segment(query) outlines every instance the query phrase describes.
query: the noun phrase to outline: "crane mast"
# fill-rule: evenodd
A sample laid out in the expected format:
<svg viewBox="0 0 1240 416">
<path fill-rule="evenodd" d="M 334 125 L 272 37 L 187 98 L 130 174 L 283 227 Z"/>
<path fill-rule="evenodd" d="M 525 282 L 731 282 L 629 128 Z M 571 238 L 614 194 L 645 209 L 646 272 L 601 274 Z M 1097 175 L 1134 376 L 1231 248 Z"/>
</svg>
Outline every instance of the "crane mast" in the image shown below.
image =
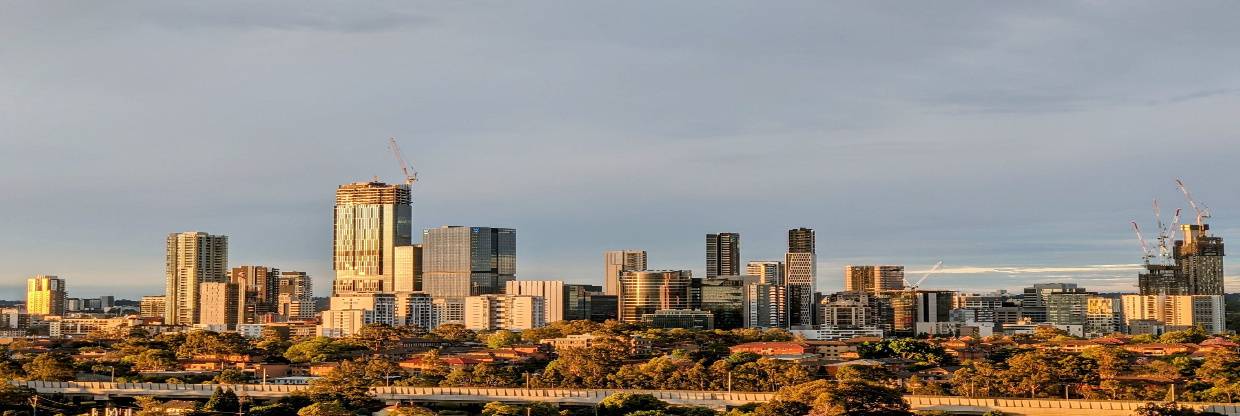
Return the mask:
<svg viewBox="0 0 1240 416">
<path fill-rule="evenodd" d="M 1179 189 L 1184 195 L 1191 208 L 1195 209 L 1197 225 L 1202 226 L 1204 223 L 1204 219 L 1210 218 L 1210 213 L 1208 208 L 1204 204 L 1198 205 L 1184 183 L 1180 179 L 1176 179 L 1175 181 Z"/>
</svg>

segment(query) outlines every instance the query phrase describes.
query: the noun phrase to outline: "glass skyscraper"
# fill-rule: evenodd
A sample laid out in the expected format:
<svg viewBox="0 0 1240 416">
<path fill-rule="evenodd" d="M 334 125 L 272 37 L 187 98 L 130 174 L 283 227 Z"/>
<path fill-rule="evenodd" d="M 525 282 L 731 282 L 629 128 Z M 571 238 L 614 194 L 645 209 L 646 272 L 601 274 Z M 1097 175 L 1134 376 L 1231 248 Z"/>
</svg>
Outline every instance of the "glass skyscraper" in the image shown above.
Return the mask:
<svg viewBox="0 0 1240 416">
<path fill-rule="evenodd" d="M 435 297 L 446 298 L 461 298 L 478 295 L 502 293 L 507 282 L 515 279 L 516 265 L 516 230 L 508 228 L 445 226 L 426 230 L 423 234 L 422 290 Z"/>
</svg>

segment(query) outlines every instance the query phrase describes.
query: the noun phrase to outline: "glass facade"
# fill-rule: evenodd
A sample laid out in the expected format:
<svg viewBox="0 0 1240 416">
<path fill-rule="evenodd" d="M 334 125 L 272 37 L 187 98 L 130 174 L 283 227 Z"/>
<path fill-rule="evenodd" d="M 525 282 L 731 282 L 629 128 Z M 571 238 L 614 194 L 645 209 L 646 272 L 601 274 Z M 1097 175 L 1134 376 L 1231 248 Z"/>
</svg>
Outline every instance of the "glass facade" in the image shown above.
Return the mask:
<svg viewBox="0 0 1240 416">
<path fill-rule="evenodd" d="M 625 323 L 632 323 L 641 322 L 642 315 L 655 313 L 660 310 L 675 309 L 687 309 L 689 305 L 689 289 L 692 278 L 692 271 L 682 270 L 667 270 L 663 271 L 625 271 L 620 278 L 620 293 L 618 297 L 618 320 Z"/>
<path fill-rule="evenodd" d="M 366 182 L 342 185 L 337 189 L 333 233 L 333 269 L 336 273 L 333 293 L 372 293 L 393 291 L 395 284 L 395 247 L 411 245 L 411 221 L 410 191 L 408 185 L 390 185 L 379 182 Z"/>
<path fill-rule="evenodd" d="M 515 280 L 516 264 L 516 230 L 508 228 L 446 226 L 438 228 L 425 230 L 423 236 L 422 287 L 423 291 L 437 297 L 463 298 L 469 296 L 502 293 L 507 282 Z"/>
</svg>

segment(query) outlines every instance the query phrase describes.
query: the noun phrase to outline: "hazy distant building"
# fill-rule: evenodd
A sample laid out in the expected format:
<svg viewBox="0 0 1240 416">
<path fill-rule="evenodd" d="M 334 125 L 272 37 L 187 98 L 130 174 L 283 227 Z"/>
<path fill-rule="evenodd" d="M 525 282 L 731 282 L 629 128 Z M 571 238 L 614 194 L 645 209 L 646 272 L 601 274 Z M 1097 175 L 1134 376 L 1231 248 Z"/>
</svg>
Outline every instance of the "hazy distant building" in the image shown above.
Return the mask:
<svg viewBox="0 0 1240 416">
<path fill-rule="evenodd" d="M 816 279 L 816 263 L 814 231 L 807 228 L 789 229 L 788 236 L 788 251 L 785 256 L 785 283 L 787 291 L 788 315 L 788 324 L 793 327 L 805 327 L 812 326 L 814 322 L 813 316 L 815 307 Z"/>
<path fill-rule="evenodd" d="M 620 322 L 627 323 L 641 322 L 642 315 L 654 313 L 661 310 L 674 309 L 688 309 L 690 305 L 689 290 L 692 278 L 691 270 L 662 270 L 660 271 L 624 271 L 620 277 L 620 293 L 618 297 L 618 318 Z"/>
<path fill-rule="evenodd" d="M 507 282 L 515 279 L 516 267 L 516 230 L 508 228 L 444 226 L 425 230 L 423 234 L 423 272 L 422 291 L 436 297 L 461 299 L 468 296 L 501 293 Z"/>
<path fill-rule="evenodd" d="M 59 316 L 64 315 L 66 307 L 66 290 L 64 280 L 56 276 L 38 275 L 27 279 L 26 302 L 26 307 L 28 315 L 48 315 Z"/>
<path fill-rule="evenodd" d="M 709 311 L 676 309 L 669 309 L 642 314 L 641 321 L 655 328 L 679 328 L 705 330 L 715 329 L 713 314 Z"/>
<path fill-rule="evenodd" d="M 414 244 L 412 245 L 395 247 L 395 251 L 394 292 L 410 292 L 422 290 L 422 278 L 423 244 Z"/>
<path fill-rule="evenodd" d="M 166 242 L 166 288 L 165 297 L 166 303 L 164 324 L 169 325 L 193 325 L 199 323 L 200 315 L 200 284 L 210 282 L 227 282 L 228 244 L 227 236 L 213 235 L 203 232 L 170 233 Z"/>
<path fill-rule="evenodd" d="M 729 276 L 740 275 L 740 235 L 736 233 L 720 233 L 716 234 L 706 234 L 706 278 L 711 278 L 719 276 Z"/>
<path fill-rule="evenodd" d="M 873 293 L 904 289 L 904 266 L 886 265 L 846 265 L 844 269 L 844 281 L 845 291 L 869 292 Z"/>
<path fill-rule="evenodd" d="M 1097 295 L 1090 293 L 1052 293 L 1047 297 L 1046 310 L 1046 322 L 1059 325 L 1085 325 L 1087 320 L 1087 315 L 1089 299 Z"/>
<path fill-rule="evenodd" d="M 623 271 L 641 271 L 647 269 L 647 253 L 643 250 L 617 250 L 604 252 L 605 261 L 604 294 L 609 295 L 619 295 L 619 278 Z"/>
<path fill-rule="evenodd" d="M 506 282 L 505 294 L 512 295 L 529 295 L 541 297 L 544 301 L 545 323 L 549 323 L 564 320 L 567 307 L 568 289 L 563 281 L 545 280 L 514 280 Z"/>
<path fill-rule="evenodd" d="M 410 245 L 412 223 L 409 185 L 392 185 L 375 181 L 340 185 L 336 192 L 333 227 L 333 268 L 335 275 L 333 294 L 374 293 L 391 292 L 395 290 L 396 247 Z"/>
<path fill-rule="evenodd" d="M 749 261 L 746 266 L 746 275 L 756 276 L 758 279 L 758 283 L 777 285 L 783 285 L 785 269 L 783 261 Z"/>
<path fill-rule="evenodd" d="M 149 296 L 142 296 L 139 303 L 140 316 L 143 318 L 161 318 L 165 317 L 166 305 L 165 297 L 161 295 Z"/>
<path fill-rule="evenodd" d="M 1182 237 L 1174 242 L 1173 254 L 1174 264 L 1161 264 L 1153 263 L 1145 265 L 1146 270 L 1139 275 L 1139 287 L 1141 295 L 1224 295 L 1224 269 L 1223 265 L 1224 245 L 1222 238 L 1209 235 L 1209 224 L 1181 224 Z"/>
<path fill-rule="evenodd" d="M 313 287 L 312 280 L 307 273 L 298 271 L 281 271 L 277 281 L 277 304 L 276 313 L 287 320 L 306 320 L 313 319 L 317 314 L 317 310 L 313 296 Z"/>
<path fill-rule="evenodd" d="M 503 330 L 518 331 L 540 327 L 545 325 L 544 299 L 538 296 L 502 294 L 488 294 L 484 295 L 466 297 L 464 303 L 464 324 L 467 329 L 474 330 Z"/>
<path fill-rule="evenodd" d="M 234 329 L 238 322 L 239 287 L 237 283 L 221 282 L 201 282 L 199 286 L 200 295 L 199 320 L 197 324 L 213 328 Z"/>
</svg>

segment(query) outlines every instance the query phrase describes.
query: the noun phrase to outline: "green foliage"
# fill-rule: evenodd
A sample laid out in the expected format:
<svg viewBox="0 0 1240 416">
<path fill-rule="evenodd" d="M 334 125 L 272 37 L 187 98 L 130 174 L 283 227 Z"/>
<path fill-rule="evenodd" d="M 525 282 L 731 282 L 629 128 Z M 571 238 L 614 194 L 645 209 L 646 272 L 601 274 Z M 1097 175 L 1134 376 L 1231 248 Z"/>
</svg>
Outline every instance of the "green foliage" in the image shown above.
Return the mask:
<svg viewBox="0 0 1240 416">
<path fill-rule="evenodd" d="M 305 392 L 313 402 L 337 402 L 350 409 L 364 409 L 376 407 L 382 404 L 371 395 L 370 386 L 377 384 L 375 379 L 368 377 L 365 364 L 358 361 L 344 361 L 324 377 L 314 380 Z"/>
<path fill-rule="evenodd" d="M 220 384 L 242 384 L 248 382 L 250 379 L 249 375 L 242 371 L 234 368 L 230 368 L 222 371 L 213 378 L 213 382 Z"/>
<path fill-rule="evenodd" d="M 617 393 L 603 399 L 598 406 L 598 414 L 601 416 L 623 416 L 634 412 L 646 410 L 660 411 L 668 408 L 668 404 L 656 398 L 652 395 L 646 394 Z"/>
<path fill-rule="evenodd" d="M 454 342 L 466 342 L 475 341 L 477 337 L 476 333 L 466 328 L 460 324 L 444 324 L 435 328 L 431 333 L 436 337 L 445 341 Z"/>
<path fill-rule="evenodd" d="M 217 387 L 207 402 L 202 406 L 202 410 L 212 412 L 237 412 L 240 408 L 240 403 L 238 397 L 234 392 Z"/>
<path fill-rule="evenodd" d="M 811 409 L 810 405 L 806 403 L 798 401 L 780 400 L 775 400 L 759 405 L 752 413 L 753 416 L 803 416 L 809 413 Z"/>
<path fill-rule="evenodd" d="M 8 379 L 0 379 L 0 408 L 7 404 L 23 404 L 36 394 L 35 390 L 28 387 L 12 385 Z"/>
<path fill-rule="evenodd" d="M 489 348 L 497 349 L 509 347 L 521 343 L 523 337 L 519 334 L 511 331 L 503 330 L 498 330 L 487 335 L 486 342 Z"/>
<path fill-rule="evenodd" d="M 287 350 L 283 356 L 294 363 L 313 363 L 337 361 L 352 357 L 360 350 L 365 348 L 343 340 L 338 340 L 326 337 L 314 337 L 292 345 Z"/>
<path fill-rule="evenodd" d="M 436 416 L 436 412 L 423 407 L 412 405 L 402 405 L 392 411 L 391 415 L 396 416 Z"/>
<path fill-rule="evenodd" d="M 813 415 L 832 416 L 859 415 L 911 415 L 908 403 L 903 400 L 902 392 L 897 389 L 871 383 L 859 382 L 842 382 L 817 397 L 812 403 Z"/>
<path fill-rule="evenodd" d="M 24 365 L 23 368 L 27 378 L 31 380 L 54 381 L 72 381 L 77 373 L 71 364 L 73 362 L 71 358 L 63 354 L 55 353 L 45 353 L 36 357 L 30 362 Z"/>
<path fill-rule="evenodd" d="M 217 355 L 248 354 L 251 350 L 249 341 L 236 332 L 219 333 L 211 331 L 193 331 L 186 334 L 180 344 L 176 349 L 176 355 L 180 358 L 191 358 L 198 355 Z"/>
<path fill-rule="evenodd" d="M 355 414 L 347 409 L 342 403 L 335 401 L 330 401 L 326 402 L 317 402 L 301 409 L 297 413 L 298 416 L 355 416 Z"/>
<path fill-rule="evenodd" d="M 1198 327 L 1193 327 L 1186 330 L 1166 332 L 1157 340 L 1162 343 L 1199 343 L 1209 338 L 1209 333 Z"/>
<path fill-rule="evenodd" d="M 1188 406 L 1181 405 L 1174 402 L 1166 403 L 1155 403 L 1151 402 L 1141 406 L 1134 412 L 1134 416 L 1194 416 L 1211 414 L 1213 413 L 1202 412 Z"/>
<path fill-rule="evenodd" d="M 616 337 L 600 337 L 591 348 L 565 348 L 557 351 L 558 357 L 547 365 L 539 378 L 539 385 L 553 386 L 569 388 L 608 388 L 609 375 L 617 372 L 620 368 L 631 356 L 630 347 L 624 340 Z"/>
<path fill-rule="evenodd" d="M 907 338 L 888 338 L 875 342 L 867 342 L 858 346 L 858 353 L 862 358 L 877 359 L 882 358 L 897 357 L 929 365 L 944 365 L 952 363 L 952 359 L 941 346 L 922 340 Z"/>
<path fill-rule="evenodd" d="M 555 416 L 559 415 L 559 410 L 553 405 L 543 402 L 535 402 L 524 405 L 505 404 L 500 402 L 490 402 L 483 406 L 482 413 L 483 416 Z"/>
<path fill-rule="evenodd" d="M 140 371 L 168 371 L 176 368 L 178 363 L 175 354 L 165 349 L 152 348 L 141 351 L 138 355 L 125 356 L 124 360 L 132 364 L 133 369 Z"/>
</svg>

